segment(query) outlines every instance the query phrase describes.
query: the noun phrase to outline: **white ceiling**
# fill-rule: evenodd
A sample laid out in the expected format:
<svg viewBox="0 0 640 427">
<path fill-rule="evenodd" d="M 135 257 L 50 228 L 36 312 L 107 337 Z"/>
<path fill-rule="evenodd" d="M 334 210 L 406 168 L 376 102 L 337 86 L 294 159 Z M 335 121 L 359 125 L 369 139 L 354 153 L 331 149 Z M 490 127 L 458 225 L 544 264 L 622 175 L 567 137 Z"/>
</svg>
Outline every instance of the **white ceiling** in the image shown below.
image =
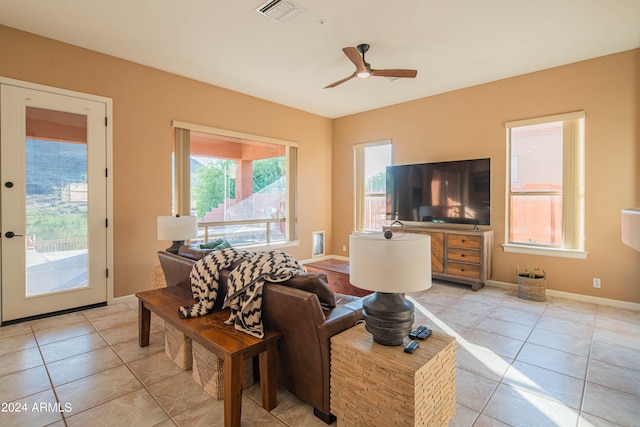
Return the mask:
<svg viewBox="0 0 640 427">
<path fill-rule="evenodd" d="M 0 0 L 0 24 L 30 32 L 327 117 L 334 118 L 543 69 L 640 47 L 640 0 L 315 0 L 292 0 L 306 10 L 286 23 L 278 23 L 254 11 L 265 0 Z M 372 46 L 365 57 L 374 69 L 409 68 L 418 70 L 417 78 L 392 80 L 382 77 L 355 79 L 331 89 L 322 89 L 328 84 L 350 75 L 355 68 L 340 49 L 366 42 Z"/>
</svg>

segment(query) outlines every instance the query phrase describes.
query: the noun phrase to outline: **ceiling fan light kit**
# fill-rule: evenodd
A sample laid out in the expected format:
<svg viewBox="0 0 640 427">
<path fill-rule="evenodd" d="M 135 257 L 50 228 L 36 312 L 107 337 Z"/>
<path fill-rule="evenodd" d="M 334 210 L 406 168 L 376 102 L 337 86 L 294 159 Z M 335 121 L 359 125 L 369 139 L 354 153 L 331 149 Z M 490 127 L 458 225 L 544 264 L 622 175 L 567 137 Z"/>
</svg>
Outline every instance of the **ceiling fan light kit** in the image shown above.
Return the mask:
<svg viewBox="0 0 640 427">
<path fill-rule="evenodd" d="M 367 78 L 371 76 L 377 76 L 386 77 L 394 79 L 401 78 L 415 78 L 417 74 L 417 70 L 403 69 L 390 69 L 376 70 L 371 68 L 370 64 L 365 61 L 365 54 L 369 49 L 369 44 L 361 44 L 356 47 L 346 47 L 342 49 L 345 54 L 356 67 L 356 71 L 351 75 L 341 80 L 335 82 L 325 87 L 325 89 L 337 86 L 355 77 L 362 78 Z"/>
</svg>

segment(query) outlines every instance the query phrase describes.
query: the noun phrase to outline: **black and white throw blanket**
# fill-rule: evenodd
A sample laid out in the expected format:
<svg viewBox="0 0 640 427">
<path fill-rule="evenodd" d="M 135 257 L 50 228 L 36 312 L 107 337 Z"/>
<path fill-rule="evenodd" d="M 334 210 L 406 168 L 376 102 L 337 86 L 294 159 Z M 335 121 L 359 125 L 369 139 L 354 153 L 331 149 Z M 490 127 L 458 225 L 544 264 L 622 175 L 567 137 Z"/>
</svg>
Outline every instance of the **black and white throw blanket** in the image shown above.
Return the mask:
<svg viewBox="0 0 640 427">
<path fill-rule="evenodd" d="M 256 254 L 248 251 L 238 251 L 232 248 L 213 252 L 197 261 L 193 266 L 190 275 L 191 288 L 193 296 L 196 300 L 196 304 L 189 306 L 185 306 L 179 307 L 178 311 L 179 317 L 184 318 L 196 317 L 206 315 L 213 309 L 218 293 L 220 277 L 220 272 L 224 269 L 231 267 L 236 261 L 241 260 L 245 261 L 250 259 Z"/>
<path fill-rule="evenodd" d="M 231 315 L 225 323 L 234 325 L 235 329 L 245 332 L 261 339 L 264 335 L 261 317 L 262 291 L 265 281 L 274 282 L 282 282 L 288 280 L 296 274 L 304 271 L 302 267 L 295 259 L 285 252 L 279 251 L 259 252 L 241 251 L 231 248 L 213 253 L 199 261 L 194 266 L 191 273 L 192 291 L 198 303 L 192 306 L 179 308 L 180 317 L 191 317 L 204 315 L 212 310 L 218 291 L 220 270 L 231 266 L 238 260 L 243 261 L 230 273 L 227 293 L 223 307 L 231 308 Z"/>
</svg>

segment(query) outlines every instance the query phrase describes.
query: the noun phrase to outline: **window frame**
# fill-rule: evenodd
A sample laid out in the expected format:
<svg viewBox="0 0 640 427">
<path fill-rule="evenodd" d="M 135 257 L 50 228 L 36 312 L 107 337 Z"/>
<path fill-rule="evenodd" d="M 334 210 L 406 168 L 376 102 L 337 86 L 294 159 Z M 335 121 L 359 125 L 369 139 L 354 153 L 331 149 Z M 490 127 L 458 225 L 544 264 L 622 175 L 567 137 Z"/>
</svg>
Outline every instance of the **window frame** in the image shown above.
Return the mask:
<svg viewBox="0 0 640 427">
<path fill-rule="evenodd" d="M 503 248 L 505 252 L 550 256 L 579 259 L 586 259 L 587 253 L 584 248 L 585 187 L 584 168 L 585 111 L 576 111 L 572 112 L 507 122 L 505 123 L 507 156 L 506 157 L 505 214 L 505 241 Z M 559 247 L 542 244 L 514 242 L 510 241 L 511 214 L 511 198 L 517 195 L 522 197 L 523 193 L 511 191 L 511 177 L 515 170 L 511 150 L 511 130 L 515 128 L 559 121 L 563 121 L 562 206 L 562 242 Z M 555 192 L 544 191 L 530 193 L 531 196 L 550 194 Z"/>
<path fill-rule="evenodd" d="M 295 142 L 274 138 L 228 130 L 173 120 L 172 125 L 173 130 L 175 165 L 173 214 L 190 215 L 191 210 L 190 189 L 191 181 L 190 158 L 190 132 L 194 131 L 235 138 L 285 146 L 287 184 L 286 189 L 286 233 L 285 241 L 279 241 L 268 243 L 260 243 L 252 246 L 284 247 L 298 244 L 297 215 L 297 154 L 298 144 Z M 234 223 L 234 220 L 220 222 Z"/>
<path fill-rule="evenodd" d="M 365 159 L 365 152 L 367 148 L 389 145 L 391 150 L 391 157 L 389 166 L 393 164 L 393 144 L 391 139 L 377 141 L 357 144 L 353 145 L 354 153 L 354 220 L 355 230 L 360 231 L 382 231 L 380 230 L 364 230 L 365 218 L 365 197 L 379 197 L 386 198 L 386 194 L 366 193 L 366 183 L 365 172 L 366 168 Z"/>
</svg>

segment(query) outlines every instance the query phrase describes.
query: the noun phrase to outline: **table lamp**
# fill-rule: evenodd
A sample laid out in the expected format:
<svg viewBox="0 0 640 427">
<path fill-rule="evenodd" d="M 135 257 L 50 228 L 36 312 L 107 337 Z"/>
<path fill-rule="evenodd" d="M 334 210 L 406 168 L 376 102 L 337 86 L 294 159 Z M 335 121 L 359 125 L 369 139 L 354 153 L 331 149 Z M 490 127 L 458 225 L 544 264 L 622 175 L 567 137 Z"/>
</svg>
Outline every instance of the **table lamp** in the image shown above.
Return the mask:
<svg viewBox="0 0 640 427">
<path fill-rule="evenodd" d="M 383 233 L 351 233 L 350 238 L 350 282 L 356 287 L 375 292 L 363 299 L 363 314 L 366 329 L 373 335 L 374 342 L 388 346 L 403 345 L 403 339 L 409 335 L 414 321 L 414 305 L 405 299 L 403 293 L 421 291 L 431 288 L 431 241 L 429 236 L 410 233 L 392 232 L 388 230 Z"/>
<path fill-rule="evenodd" d="M 165 250 L 174 254 L 178 254 L 179 248 L 185 245 L 185 240 L 196 238 L 198 234 L 197 217 L 193 216 L 183 216 L 178 215 L 174 216 L 158 216 L 157 221 L 157 236 L 158 240 L 169 240 L 173 241 L 173 245 Z"/>
<path fill-rule="evenodd" d="M 621 235 L 623 243 L 640 252 L 640 208 L 622 209 L 622 226 Z"/>
</svg>

